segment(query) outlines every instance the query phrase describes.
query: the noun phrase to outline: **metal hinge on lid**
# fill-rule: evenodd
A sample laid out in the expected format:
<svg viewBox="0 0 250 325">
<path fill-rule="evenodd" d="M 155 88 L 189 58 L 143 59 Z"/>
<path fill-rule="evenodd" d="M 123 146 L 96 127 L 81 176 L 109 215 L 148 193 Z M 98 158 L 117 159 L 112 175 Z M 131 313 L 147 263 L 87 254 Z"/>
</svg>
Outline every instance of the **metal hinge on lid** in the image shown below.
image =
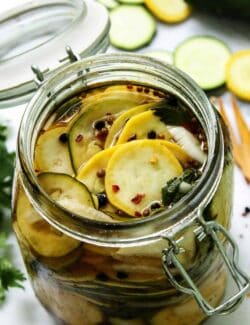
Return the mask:
<svg viewBox="0 0 250 325">
<path fill-rule="evenodd" d="M 40 87 L 45 81 L 45 74 L 49 72 L 51 70 L 47 69 L 43 71 L 36 65 L 32 65 L 31 68 L 35 76 L 35 79 L 34 79 L 38 87 Z M 66 46 L 65 51 L 66 49 L 67 56 L 62 59 L 59 60 L 60 64 L 61 63 L 68 61 L 71 63 L 73 63 L 80 60 L 80 56 L 77 54 L 75 54 L 70 46 Z"/>
</svg>

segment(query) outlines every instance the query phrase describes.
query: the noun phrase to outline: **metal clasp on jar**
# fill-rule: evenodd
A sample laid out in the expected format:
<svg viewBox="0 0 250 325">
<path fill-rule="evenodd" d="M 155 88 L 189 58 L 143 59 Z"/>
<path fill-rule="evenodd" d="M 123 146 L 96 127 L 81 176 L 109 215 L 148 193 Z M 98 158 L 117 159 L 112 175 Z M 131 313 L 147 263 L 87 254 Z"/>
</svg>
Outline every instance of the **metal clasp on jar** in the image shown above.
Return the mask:
<svg viewBox="0 0 250 325">
<path fill-rule="evenodd" d="M 36 65 L 32 65 L 31 68 L 31 69 L 33 72 L 35 77 L 34 80 L 37 86 L 39 87 L 45 82 L 46 78 L 45 78 L 47 73 L 51 72 L 49 71 L 51 70 L 47 69 L 43 71 Z M 65 49 L 67 56 L 59 60 L 60 63 L 64 63 L 66 62 L 73 63 L 78 61 L 81 60 L 80 56 L 74 52 L 70 46 L 68 44 L 65 48 Z"/>
<path fill-rule="evenodd" d="M 177 255 L 185 251 L 180 245 L 181 239 L 176 241 L 172 238 L 166 235 L 162 235 L 162 238 L 168 241 L 170 247 L 163 251 L 162 264 L 169 281 L 176 289 L 186 294 L 193 296 L 202 310 L 207 316 L 227 314 L 233 311 L 242 301 L 250 285 L 247 275 L 239 268 L 238 261 L 238 249 L 237 245 L 227 230 L 219 224 L 213 221 L 206 222 L 201 215 L 197 219 L 199 226 L 194 231 L 195 235 L 200 243 L 205 237 L 209 236 L 213 243 L 217 248 L 222 257 L 229 272 L 237 285 L 238 292 L 216 307 L 212 307 L 205 299 L 177 257 Z M 177 269 L 187 285 L 185 286 L 177 281 L 173 275 L 171 269 L 173 266 Z M 223 235 L 232 248 L 232 255 L 229 256 L 222 242 L 218 236 L 222 234 Z"/>
</svg>

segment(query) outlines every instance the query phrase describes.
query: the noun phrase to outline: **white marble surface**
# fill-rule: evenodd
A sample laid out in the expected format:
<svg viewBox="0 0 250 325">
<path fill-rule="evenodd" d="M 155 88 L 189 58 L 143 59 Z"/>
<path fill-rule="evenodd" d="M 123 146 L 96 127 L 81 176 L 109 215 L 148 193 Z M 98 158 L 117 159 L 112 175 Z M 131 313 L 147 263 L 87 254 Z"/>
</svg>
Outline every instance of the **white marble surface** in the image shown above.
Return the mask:
<svg viewBox="0 0 250 325">
<path fill-rule="evenodd" d="M 250 24 L 248 28 L 235 22 L 223 21 L 224 20 L 194 14 L 193 17 L 186 22 L 176 26 L 170 26 L 159 24 L 158 34 L 149 48 L 173 50 L 177 44 L 188 36 L 200 34 L 214 35 L 224 40 L 234 51 L 245 48 L 250 47 Z M 27 280 L 25 283 L 25 290 L 13 289 L 8 294 L 7 299 L 4 305 L 0 307 L 0 324 L 7 325 L 54 325 L 53 321 L 46 312 L 40 305 L 33 294 L 30 284 Z M 239 170 L 235 168 L 235 186 L 234 207 L 231 232 L 239 245 L 240 253 L 240 264 L 250 277 L 250 216 L 244 219 L 241 214 L 245 206 L 250 206 L 250 185 L 247 185 Z M 211 318 L 205 323 L 208 325 L 233 325 L 237 324 L 246 325 L 250 324 L 250 298 L 246 298 L 240 308 L 230 315 Z M 16 134 L 24 106 L 17 109 L 0 110 L 0 121 L 7 120 L 11 127 L 11 136 L 9 142 L 9 148 L 15 148 Z M 10 241 L 14 246 L 13 256 L 15 256 L 14 263 L 25 272 L 22 260 L 14 236 L 11 236 Z M 8 0 L 8 2 L 4 1 L 0 1 L 0 12 L 16 4 L 27 2 L 24 0 Z M 250 125 L 250 104 L 241 103 L 242 111 Z M 231 119 L 233 115 L 230 105 L 228 105 L 228 112 Z M 228 103 L 228 94 L 224 93 L 224 98 Z M 232 288 L 228 286 L 228 292 Z"/>
</svg>

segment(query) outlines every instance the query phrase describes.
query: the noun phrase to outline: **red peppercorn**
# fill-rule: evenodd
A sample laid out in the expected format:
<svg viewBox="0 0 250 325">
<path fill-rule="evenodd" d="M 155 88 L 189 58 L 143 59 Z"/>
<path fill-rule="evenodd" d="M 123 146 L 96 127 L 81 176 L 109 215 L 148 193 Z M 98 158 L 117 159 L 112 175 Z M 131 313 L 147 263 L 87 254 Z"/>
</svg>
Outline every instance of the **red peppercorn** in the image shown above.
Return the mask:
<svg viewBox="0 0 250 325">
<path fill-rule="evenodd" d="M 143 90 L 143 88 L 141 87 L 137 87 L 137 91 L 140 92 L 144 91 Z"/>
<path fill-rule="evenodd" d="M 136 196 L 131 199 L 131 203 L 132 202 L 137 205 L 140 204 L 140 203 L 145 196 L 145 194 L 138 194 L 140 193 L 136 194 Z"/>
<path fill-rule="evenodd" d="M 96 174 L 97 176 L 97 177 L 101 178 L 105 177 L 106 171 L 105 173 L 105 169 L 102 169 L 98 170 Z"/>
<path fill-rule="evenodd" d="M 121 188 L 117 185 L 112 185 L 112 189 L 114 193 L 117 193 L 120 189 Z"/>
<path fill-rule="evenodd" d="M 144 215 L 142 216 L 149 216 L 150 214 L 150 210 L 151 209 L 147 208 L 145 209 L 144 209 L 142 214 Z"/>
<path fill-rule="evenodd" d="M 148 94 L 150 91 L 148 88 L 144 88 L 144 93 Z"/>
<path fill-rule="evenodd" d="M 137 217 L 141 217 L 142 215 L 139 211 L 135 211 L 135 216 Z"/>
<path fill-rule="evenodd" d="M 131 85 L 127 85 L 127 89 L 129 89 L 129 90 L 133 89 L 133 86 Z"/>
<path fill-rule="evenodd" d="M 75 142 L 79 143 L 80 142 L 84 139 L 83 135 L 81 134 L 77 135 L 77 137 L 75 138 Z"/>
<path fill-rule="evenodd" d="M 101 130 L 96 134 L 96 138 L 99 140 L 104 142 L 105 141 L 108 134 L 108 129 L 105 128 Z"/>
</svg>

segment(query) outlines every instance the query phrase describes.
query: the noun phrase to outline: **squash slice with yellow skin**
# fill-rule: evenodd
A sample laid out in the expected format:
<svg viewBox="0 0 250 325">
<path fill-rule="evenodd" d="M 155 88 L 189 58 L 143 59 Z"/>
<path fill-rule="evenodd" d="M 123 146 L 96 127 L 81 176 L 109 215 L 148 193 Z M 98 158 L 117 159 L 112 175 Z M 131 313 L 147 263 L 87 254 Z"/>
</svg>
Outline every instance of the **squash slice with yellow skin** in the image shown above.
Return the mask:
<svg viewBox="0 0 250 325">
<path fill-rule="evenodd" d="M 159 136 L 163 139 L 168 140 L 172 138 L 165 123 L 161 121 L 159 117 L 156 116 L 152 110 L 138 114 L 130 119 L 125 126 L 121 133 L 117 142 L 117 144 L 122 144 L 132 140 L 145 139 L 148 137 L 148 133 L 152 131 L 156 132 L 157 136 Z"/>
<path fill-rule="evenodd" d="M 141 105 L 132 108 L 129 110 L 120 115 L 115 121 L 112 126 L 110 130 L 107 138 L 105 144 L 105 148 L 107 148 L 115 145 L 120 133 L 130 118 L 140 113 L 142 113 L 148 110 L 154 106 L 156 104 L 152 103 Z"/>
<path fill-rule="evenodd" d="M 181 164 L 183 167 L 187 167 L 188 165 L 192 160 L 192 158 L 177 144 L 176 143 L 164 140 L 154 140 L 156 141 L 160 141 L 158 142 L 167 148 L 167 149 L 171 151 Z"/>
<path fill-rule="evenodd" d="M 80 182 L 84 183 L 90 191 L 90 192 L 95 194 L 103 192 L 105 189 L 104 181 L 105 177 L 105 172 L 109 161 L 111 157 L 116 150 L 117 146 L 115 147 L 109 148 L 105 150 L 101 151 L 92 157 L 79 171 L 77 178 Z M 103 170 L 104 174 L 102 177 L 98 177 L 98 172 L 102 172 Z"/>
<path fill-rule="evenodd" d="M 228 87 L 230 91 L 243 100 L 250 101 L 250 50 L 243 50 L 237 52 L 231 56 L 226 67 L 226 82 Z"/>
<path fill-rule="evenodd" d="M 191 13 L 191 7 L 183 0 L 145 0 L 145 3 L 147 7 L 152 13 L 154 15 L 159 19 L 164 22 L 169 23 L 178 23 L 183 21 L 189 17 Z"/>
<path fill-rule="evenodd" d="M 109 161 L 106 172 L 105 183 L 105 187 L 108 198 L 111 203 L 119 209 L 134 217 L 140 216 L 143 210 L 149 206 L 154 201 L 161 201 L 161 189 L 169 180 L 182 174 L 183 170 L 180 164 L 174 155 L 167 148 L 157 141 L 153 140 L 137 140 L 125 144 L 119 147 L 114 153 Z"/>
<path fill-rule="evenodd" d="M 91 100 L 86 106 L 84 111 L 74 123 L 69 132 L 69 147 L 73 166 L 76 173 L 81 166 L 83 164 L 95 154 L 103 149 L 104 143 L 95 136 L 95 131 L 94 125 L 95 121 L 101 120 L 106 118 L 108 114 L 112 114 L 115 119 L 126 110 L 144 103 L 150 102 L 145 94 L 136 92 L 120 91 L 111 91 L 106 93 L 106 95 L 100 96 L 94 96 L 97 100 Z M 107 125 L 107 129 L 110 129 L 110 125 Z"/>
</svg>

